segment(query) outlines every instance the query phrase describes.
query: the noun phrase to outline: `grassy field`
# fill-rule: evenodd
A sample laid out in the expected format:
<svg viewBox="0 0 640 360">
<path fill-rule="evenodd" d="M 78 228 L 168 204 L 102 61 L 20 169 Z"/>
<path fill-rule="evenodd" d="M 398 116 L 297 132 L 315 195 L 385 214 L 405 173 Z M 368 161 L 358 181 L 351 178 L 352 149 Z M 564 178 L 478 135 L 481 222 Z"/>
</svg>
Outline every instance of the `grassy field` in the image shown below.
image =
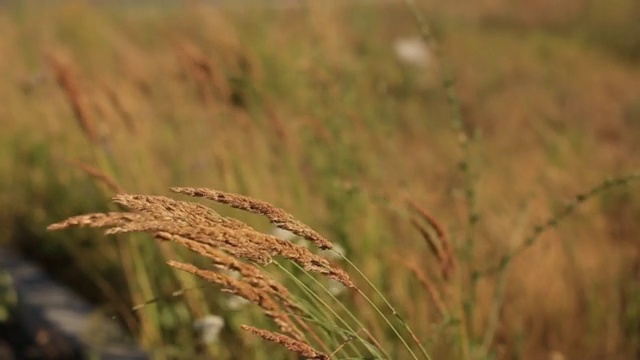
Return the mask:
<svg viewBox="0 0 640 360">
<path fill-rule="evenodd" d="M 206 187 L 248 195 L 283 208 L 346 250 L 346 254 L 395 307 L 434 359 L 628 359 L 640 356 L 640 188 L 633 177 L 575 207 L 577 195 L 602 184 L 602 180 L 640 171 L 640 7 L 632 0 L 615 0 L 604 5 L 584 0 L 563 1 L 486 1 L 463 5 L 420 3 L 439 45 L 440 59 L 431 46 L 428 61 L 417 65 L 401 60 L 393 49 L 398 40 L 421 36 L 414 14 L 403 3 L 311 2 L 289 7 L 205 6 L 195 2 L 167 6 L 95 7 L 76 1 L 48 7 L 19 2 L 0 12 L 0 144 L 0 241 L 29 255 L 110 314 L 116 314 L 156 358 L 267 359 L 295 357 L 240 330 L 240 323 L 270 328 L 260 309 L 248 306 L 239 311 L 228 306 L 229 297 L 214 286 L 199 287 L 177 298 L 170 293 L 204 283 L 166 266 L 166 259 L 182 259 L 205 267 L 207 262 L 167 243 L 158 243 L 145 236 L 104 236 L 95 231 L 46 232 L 47 225 L 77 214 L 118 209 L 109 200 L 118 192 L 153 194 L 184 198 L 169 192 L 171 186 Z M 381 317 L 356 294 L 346 291 L 338 295 L 395 360 L 412 358 Z M 223 316 L 226 324 L 218 340 L 204 347 L 193 330 L 193 322 L 209 313 Z M 213 204 L 219 213 L 234 217 L 265 233 L 274 230 L 265 219 Z M 362 278 L 351 272 L 354 281 L 382 308 L 384 303 Z M 535 227 L 570 210 L 559 226 Z M 454 267 L 442 258 L 449 238 Z M 131 307 L 157 297 L 159 301 L 132 312 Z M 456 81 L 443 87 L 440 75 L 449 73 Z"/>
</svg>

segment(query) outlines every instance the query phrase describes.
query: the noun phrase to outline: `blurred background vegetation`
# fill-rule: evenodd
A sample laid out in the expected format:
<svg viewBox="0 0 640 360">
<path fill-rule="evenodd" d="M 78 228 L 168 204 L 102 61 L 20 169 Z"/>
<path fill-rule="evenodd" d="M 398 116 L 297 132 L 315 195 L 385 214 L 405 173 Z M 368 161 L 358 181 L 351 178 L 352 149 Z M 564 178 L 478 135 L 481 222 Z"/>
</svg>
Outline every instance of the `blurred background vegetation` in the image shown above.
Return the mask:
<svg viewBox="0 0 640 360">
<path fill-rule="evenodd" d="M 442 61 L 422 42 L 412 13 L 399 1 L 313 1 L 264 3 L 144 2 L 5 2 L 0 13 L 0 215 L 0 241 L 42 263 L 49 271 L 109 313 L 117 313 L 130 330 L 158 357 L 191 358 L 199 354 L 224 359 L 271 359 L 276 349 L 240 333 L 236 325 L 250 316 L 254 324 L 260 312 L 229 310 L 217 289 L 204 288 L 131 312 L 131 306 L 196 283 L 192 278 L 169 271 L 162 259 L 190 256 L 175 248 L 140 237 L 105 237 L 94 231 L 45 232 L 48 224 L 79 213 L 110 210 L 108 199 L 117 191 L 168 195 L 168 186 L 202 186 L 246 194 L 279 205 L 345 248 L 349 257 L 381 288 L 438 358 L 460 358 L 464 355 L 450 350 L 460 339 L 433 325 L 442 320 L 431 298 L 405 264 L 418 264 L 427 275 L 436 272 L 433 256 L 412 224 L 406 198 L 429 210 L 443 225 L 455 245 L 467 236 L 466 178 L 457 165 L 464 156 L 438 76 L 444 66 L 452 71 L 470 146 L 469 161 L 479 217 L 470 254 L 462 255 L 461 271 L 493 265 L 565 201 L 607 177 L 640 169 L 640 3 L 634 0 L 592 1 L 489 0 L 445 2 L 427 0 L 419 2 L 441 47 Z M 592 201 L 516 259 L 509 275 L 495 333 L 483 358 L 516 359 L 628 359 L 640 356 L 640 190 L 637 185 L 611 191 Z M 490 276 L 477 282 L 468 326 L 469 348 L 482 341 L 491 319 L 496 280 Z M 202 350 L 192 329 L 193 321 L 209 313 L 222 314 L 227 322 L 220 341 Z M 271 230 L 267 222 L 221 208 L 266 232 Z M 359 303 L 345 294 L 344 302 L 356 307 Z M 374 322 L 374 314 L 362 313 L 364 320 Z"/>
</svg>

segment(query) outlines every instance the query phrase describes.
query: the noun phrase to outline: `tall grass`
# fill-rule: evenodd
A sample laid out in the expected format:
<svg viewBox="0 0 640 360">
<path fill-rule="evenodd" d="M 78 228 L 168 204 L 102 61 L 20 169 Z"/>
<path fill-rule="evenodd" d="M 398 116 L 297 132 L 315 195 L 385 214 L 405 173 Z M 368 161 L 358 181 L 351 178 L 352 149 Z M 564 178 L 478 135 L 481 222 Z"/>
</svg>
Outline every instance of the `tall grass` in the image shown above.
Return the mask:
<svg viewBox="0 0 640 360">
<path fill-rule="evenodd" d="M 428 8 L 447 68 L 457 82 L 445 82 L 450 96 L 432 81 L 431 72 L 402 62 L 392 54 L 395 38 L 418 35 L 412 15 L 403 5 L 364 6 L 310 3 L 306 9 L 224 9 L 195 5 L 176 9 L 140 8 L 130 13 L 73 3 L 46 9 L 26 6 L 19 12 L 0 16 L 0 50 L 7 55 L 0 64 L 0 75 L 9 80 L 0 87 L 3 100 L 0 167 L 3 172 L 0 217 L 7 230 L 1 236 L 35 258 L 123 320 L 158 357 L 270 358 L 288 353 L 242 334 L 240 324 L 270 328 L 259 307 L 231 310 L 227 295 L 163 264 L 170 259 L 206 270 L 209 262 L 169 242 L 151 242 L 140 236 L 101 237 L 92 232 L 44 233 L 47 224 L 81 213 L 118 210 L 107 201 L 117 193 L 165 194 L 168 186 L 185 185 L 213 187 L 258 198 L 288 210 L 348 252 L 340 262 L 366 298 L 353 291 L 329 297 L 329 283 L 285 261 L 266 266 L 312 315 L 301 320 L 310 323 L 309 342 L 323 354 L 373 354 L 390 358 L 423 357 L 417 341 L 432 358 L 547 357 L 559 353 L 567 357 L 624 357 L 637 351 L 637 335 L 628 319 L 636 303 L 631 286 L 636 262 L 633 221 L 620 233 L 618 212 L 634 214 L 637 197 L 629 196 L 629 204 L 603 196 L 603 203 L 589 202 L 557 229 L 528 242 L 525 231 L 562 208 L 565 199 L 606 176 L 638 169 L 637 95 L 638 68 L 606 56 L 574 36 L 492 26 L 491 18 L 473 18 L 456 8 Z M 211 314 L 222 315 L 225 323 L 218 341 L 205 344 L 191 326 Z M 223 217 L 234 217 L 264 234 L 271 230 L 270 222 L 233 209 L 214 207 Z M 379 296 L 348 262 L 353 263 L 385 298 Z M 451 130 L 451 95 L 459 124 Z M 528 244 L 521 257 L 509 255 Z M 151 304 L 131 311 L 131 307 L 155 299 Z M 463 173 L 454 168 L 464 158 Z M 458 142 L 464 132 L 466 150 Z"/>
</svg>

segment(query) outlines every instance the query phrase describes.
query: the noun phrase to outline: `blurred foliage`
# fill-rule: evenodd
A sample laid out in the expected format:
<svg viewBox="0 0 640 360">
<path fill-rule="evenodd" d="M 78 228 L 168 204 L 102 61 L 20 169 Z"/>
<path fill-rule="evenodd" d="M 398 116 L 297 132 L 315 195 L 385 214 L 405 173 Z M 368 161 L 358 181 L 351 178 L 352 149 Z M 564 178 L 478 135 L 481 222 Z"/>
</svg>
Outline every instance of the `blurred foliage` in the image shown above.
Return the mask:
<svg viewBox="0 0 640 360">
<path fill-rule="evenodd" d="M 474 268 L 493 264 L 524 237 L 527 229 L 547 215 L 551 207 L 608 176 L 640 168 L 640 90 L 638 6 L 635 1 L 504 1 L 457 4 L 420 3 L 432 21 L 445 59 L 441 64 L 434 57 L 421 65 L 404 61 L 393 52 L 397 40 L 418 35 L 411 14 L 400 4 L 309 2 L 289 7 L 207 6 L 196 2 L 122 7 L 73 1 L 51 6 L 15 1 L 0 16 L 0 98 L 0 144 L 0 240 L 27 253 L 92 300 L 119 314 L 150 350 L 185 358 L 208 353 L 219 358 L 271 359 L 275 350 L 240 334 L 238 326 L 249 318 L 260 327 L 259 311 L 225 311 L 225 295 L 209 287 L 178 298 L 169 295 L 178 288 L 198 285 L 191 278 L 168 271 L 163 259 L 191 255 L 141 236 L 106 238 L 91 230 L 49 234 L 46 225 L 79 213 L 105 211 L 113 189 L 86 169 L 92 167 L 128 192 L 167 194 L 168 186 L 204 186 L 248 194 L 283 207 L 348 250 L 349 256 L 398 306 L 422 339 L 433 339 L 434 358 L 452 356 L 451 324 L 442 331 L 433 325 L 443 323 L 427 293 L 402 263 L 416 261 L 428 273 L 435 272 L 432 255 L 411 225 L 405 199 L 409 198 L 429 209 L 445 226 L 456 246 L 461 246 L 465 229 L 464 182 L 456 166 L 461 156 L 456 132 L 451 130 L 450 112 L 437 78 L 442 65 L 453 70 L 468 132 L 480 139 L 472 144 L 481 220 L 477 226 Z M 499 328 L 490 350 L 497 358 L 539 359 L 561 354 L 567 358 L 627 358 L 638 354 L 638 332 L 633 322 L 638 305 L 637 293 L 638 225 L 634 218 L 640 199 L 627 194 L 590 206 L 517 260 L 510 275 Z M 227 324 L 220 343 L 203 350 L 191 326 L 194 320 L 210 313 L 222 313 Z M 479 341 L 487 324 L 494 284 L 488 280 L 479 284 L 475 317 L 468 320 L 474 341 Z M 234 214 L 262 231 L 270 231 L 266 221 L 216 206 L 223 214 Z M 129 306 L 156 297 L 163 299 L 133 315 Z M 376 314 L 362 314 L 371 323 Z"/>
</svg>

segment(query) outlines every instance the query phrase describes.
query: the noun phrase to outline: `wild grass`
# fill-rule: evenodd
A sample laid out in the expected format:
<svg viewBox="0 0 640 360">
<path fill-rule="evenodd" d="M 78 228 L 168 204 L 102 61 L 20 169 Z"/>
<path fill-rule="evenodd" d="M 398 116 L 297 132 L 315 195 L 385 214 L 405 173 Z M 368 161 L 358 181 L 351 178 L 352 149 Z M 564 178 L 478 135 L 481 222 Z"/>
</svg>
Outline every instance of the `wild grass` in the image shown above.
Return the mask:
<svg viewBox="0 0 640 360">
<path fill-rule="evenodd" d="M 305 246 L 257 231 L 241 221 L 221 215 L 209 208 L 160 196 L 119 194 L 114 197 L 114 202 L 134 212 L 96 213 L 76 216 L 49 226 L 48 230 L 60 230 L 75 226 L 105 228 L 108 235 L 136 232 L 149 232 L 158 240 L 176 243 L 209 260 L 211 268 L 200 268 L 190 263 L 168 260 L 167 264 L 176 269 L 192 274 L 218 287 L 224 292 L 239 296 L 258 306 L 276 325 L 280 333 L 247 325 L 239 326 L 244 330 L 283 347 L 305 359 L 327 359 L 368 358 L 389 359 L 402 357 L 396 350 L 392 356 L 357 318 L 358 314 L 349 314 L 361 327 L 355 332 L 356 325 L 343 322 L 344 327 L 334 327 L 341 316 L 332 309 L 339 307 L 321 300 L 319 289 L 313 290 L 305 286 L 317 308 L 326 307 L 319 314 L 304 306 L 285 286 L 266 272 L 265 267 L 274 263 L 295 281 L 298 276 L 287 271 L 277 262 L 276 257 L 285 259 L 297 265 L 308 276 L 318 274 L 338 282 L 365 299 L 389 327 L 405 348 L 409 358 L 419 359 L 417 354 L 393 324 L 344 271 L 331 265 L 328 260 L 312 252 Z M 465 253 L 458 254 L 454 252 L 446 234 L 434 217 L 416 204 L 411 204 L 428 227 L 424 227 L 417 221 L 412 222 L 420 232 L 440 267 L 441 286 L 435 286 L 424 271 L 414 264 L 407 265 L 425 288 L 444 319 L 455 319 L 461 341 L 458 347 L 463 358 L 483 359 L 491 357 L 491 347 L 498 327 L 510 265 L 525 249 L 533 245 L 544 232 L 557 225 L 583 202 L 608 190 L 640 179 L 640 173 L 627 176 L 605 181 L 591 190 L 579 195 L 547 221 L 533 228 L 533 232 L 520 244 L 501 257 L 496 265 L 485 270 L 474 270 L 471 266 L 462 275 L 467 278 L 457 283 L 450 281 L 458 262 L 469 262 Z M 245 196 L 206 188 L 172 188 L 173 192 L 212 200 L 235 208 L 265 216 L 275 225 L 307 240 L 320 249 L 329 250 L 334 247 L 332 243 L 285 211 L 265 202 Z M 492 307 L 483 336 L 475 339 L 474 328 L 465 320 L 472 316 L 478 281 L 494 273 L 498 274 Z M 340 254 L 379 296 L 404 326 L 408 334 L 422 352 L 422 358 L 432 359 L 421 341 L 389 301 L 353 263 Z M 456 286 L 463 305 L 462 309 L 451 308 L 457 301 L 448 298 L 444 303 L 442 294 L 451 290 L 450 286 Z M 236 278 L 223 271 L 239 273 Z M 359 332 L 367 334 L 370 338 L 360 337 Z M 362 346 L 346 347 L 355 343 Z"/>
<path fill-rule="evenodd" d="M 0 168 L 2 240 L 24 251 L 122 321 L 158 358 L 286 358 L 288 352 L 245 334 L 240 324 L 286 333 L 263 314 L 281 315 L 274 307 L 247 306 L 235 311 L 231 296 L 189 274 L 166 266 L 168 260 L 186 270 L 211 270 L 212 255 L 231 263 L 207 245 L 179 240 L 186 235 L 215 243 L 235 257 L 251 259 L 263 276 L 255 284 L 271 279 L 282 285 L 308 314 L 295 318 L 293 309 L 285 311 L 316 351 L 337 358 L 349 353 L 397 359 L 422 357 L 418 342 L 432 358 L 628 358 L 637 355 L 640 333 L 634 323 L 637 312 L 638 202 L 636 186 L 620 186 L 577 208 L 573 196 L 611 176 L 640 169 L 638 110 L 640 77 L 637 63 L 618 45 L 598 38 L 599 26 L 628 13 L 585 12 L 581 1 L 563 3 L 559 12 L 552 3 L 532 1 L 516 5 L 481 1 L 469 8 L 418 2 L 427 15 L 443 59 L 433 68 L 405 64 L 392 53 L 395 39 L 419 35 L 412 13 L 402 4 L 346 5 L 312 2 L 303 8 L 214 8 L 193 4 L 178 7 L 96 8 L 77 2 L 46 8 L 21 3 L 0 16 L 0 76 L 6 80 L 2 85 Z M 306 242 L 295 236 L 283 255 L 268 265 L 272 253 L 262 248 L 248 252 L 224 242 L 225 237 L 237 242 L 263 239 L 274 246 L 283 242 L 268 237 L 273 224 L 294 230 L 303 223 L 346 251 L 346 256 L 329 262 L 331 269 L 344 269 L 358 290 L 332 293 L 330 278 L 309 274 L 310 269 L 340 278 L 323 264 L 292 262 Z M 93 232 L 44 232 L 47 225 L 81 213 L 117 213 L 121 206 L 107 202 L 117 194 L 158 194 L 116 198 L 138 215 L 149 207 L 176 215 L 173 222 L 150 220 L 122 226 L 122 231 L 164 232 L 168 241 L 152 242 L 137 233 L 102 237 Z M 277 205 L 303 221 L 295 224 L 276 212 L 273 219 L 258 218 L 242 210 L 263 209 L 249 204 L 240 209 L 181 202 L 184 210 L 177 208 L 165 189 L 184 185 L 212 187 Z M 206 324 L 212 314 L 224 318 L 216 341 L 205 343 L 193 324 Z M 205 219 L 187 215 L 212 211 L 229 220 L 221 224 L 214 214 Z M 451 76 L 444 92 L 437 77 L 444 68 Z M 633 40 L 633 22 L 615 29 Z M 569 209 L 571 213 L 556 230 L 554 219 Z M 226 285 L 240 285 L 234 275 L 224 279 Z M 205 222 L 191 230 L 185 224 Z M 459 117 L 453 130 L 452 113 Z"/>
<path fill-rule="evenodd" d="M 366 347 L 373 348 L 372 344 L 355 333 L 342 328 L 331 329 L 324 319 L 315 318 L 312 312 L 303 308 L 283 285 L 266 274 L 261 268 L 274 262 L 276 256 L 298 264 L 307 274 L 317 273 L 341 283 L 348 289 L 355 289 L 355 285 L 344 271 L 331 265 L 326 259 L 313 253 L 305 247 L 276 237 L 258 232 L 246 224 L 234 219 L 221 216 L 212 210 L 199 205 L 175 201 L 162 197 L 141 196 L 120 194 L 114 200 L 135 213 L 100 213 L 77 216 L 49 226 L 49 230 L 60 230 L 72 226 L 107 227 L 107 234 L 135 232 L 150 232 L 157 239 L 177 243 L 210 260 L 213 266 L 221 270 L 234 271 L 240 273 L 240 278 L 236 279 L 219 271 L 199 268 L 191 264 L 171 260 L 167 263 L 172 267 L 195 275 L 220 287 L 223 291 L 240 296 L 259 306 L 278 326 L 280 333 L 243 326 L 242 328 L 267 340 L 278 343 L 306 358 L 315 359 L 329 359 L 330 355 L 316 350 L 307 337 L 324 331 L 323 337 L 350 342 L 352 338 L 365 342 Z M 259 213 L 285 229 L 314 243 L 321 249 L 332 249 L 331 243 L 284 211 L 267 203 L 244 196 L 209 189 L 173 188 L 174 192 L 205 197 L 247 211 Z M 330 344 L 317 337 L 319 343 L 314 346 L 333 347 L 332 356 L 338 356 L 341 344 Z M 368 357 L 374 354 L 358 354 L 340 354 L 340 358 L 351 356 Z M 304 323 L 304 319 L 311 319 L 311 324 Z M 320 327 L 312 331 L 310 325 Z M 416 357 L 407 344 L 407 350 Z M 360 330 L 369 333 L 365 328 Z"/>
</svg>

